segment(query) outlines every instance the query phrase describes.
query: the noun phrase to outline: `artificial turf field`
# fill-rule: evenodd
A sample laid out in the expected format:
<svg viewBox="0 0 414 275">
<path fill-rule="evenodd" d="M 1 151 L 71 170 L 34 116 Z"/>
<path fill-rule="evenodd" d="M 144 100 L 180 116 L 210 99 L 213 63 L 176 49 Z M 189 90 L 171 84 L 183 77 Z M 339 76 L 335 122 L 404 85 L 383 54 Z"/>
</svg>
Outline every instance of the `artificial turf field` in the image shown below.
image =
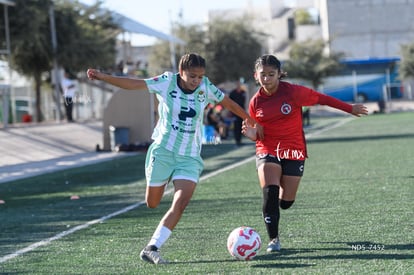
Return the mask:
<svg viewBox="0 0 414 275">
<path fill-rule="evenodd" d="M 309 158 L 306 162 L 305 172 L 295 203 L 291 209 L 281 212 L 280 228 L 282 253 L 266 254 L 265 249 L 267 241 L 265 229 L 261 216 L 261 191 L 259 187 L 253 157 L 255 147 L 251 143 L 236 149 L 230 140 L 224 144 L 203 146 L 203 155 L 206 167 L 200 184 L 182 218 L 168 241 L 162 248 L 162 256 L 170 261 L 169 265 L 155 266 L 139 260 L 139 252 L 146 244 L 171 201 L 171 193 L 167 194 L 157 209 L 148 209 L 142 204 L 145 187 L 143 163 L 145 156 L 140 154 L 102 163 L 7 183 L 0 184 L 0 198 L 7 203 L 0 205 L 0 274 L 304 274 L 414 274 L 414 113 L 395 113 L 352 119 L 348 116 L 314 119 L 311 127 L 307 129 Z M 246 225 L 256 228 L 263 240 L 263 246 L 255 260 L 244 262 L 233 260 L 226 250 L 227 235 L 236 227 Z M 80 196 L 79 200 L 69 200 L 72 195 Z"/>
</svg>

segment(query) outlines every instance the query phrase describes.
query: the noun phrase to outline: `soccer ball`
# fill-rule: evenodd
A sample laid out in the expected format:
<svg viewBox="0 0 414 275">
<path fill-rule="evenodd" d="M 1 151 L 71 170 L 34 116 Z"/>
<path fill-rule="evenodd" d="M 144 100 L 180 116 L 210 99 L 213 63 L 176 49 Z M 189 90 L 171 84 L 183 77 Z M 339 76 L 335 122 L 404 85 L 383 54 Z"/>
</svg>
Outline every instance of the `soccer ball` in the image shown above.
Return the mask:
<svg viewBox="0 0 414 275">
<path fill-rule="evenodd" d="M 234 229 L 229 235 L 227 241 L 227 248 L 230 254 L 235 258 L 239 260 L 249 260 L 253 259 L 256 255 L 261 246 L 261 239 L 259 235 L 253 228 L 244 226 Z"/>
</svg>

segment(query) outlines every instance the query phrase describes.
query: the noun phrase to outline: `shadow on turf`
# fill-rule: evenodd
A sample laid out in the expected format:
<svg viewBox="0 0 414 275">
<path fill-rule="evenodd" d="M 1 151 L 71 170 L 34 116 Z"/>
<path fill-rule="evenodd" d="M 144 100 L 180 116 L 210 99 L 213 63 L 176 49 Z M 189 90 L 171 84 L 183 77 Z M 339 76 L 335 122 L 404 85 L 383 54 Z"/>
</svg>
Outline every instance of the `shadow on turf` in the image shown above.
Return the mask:
<svg viewBox="0 0 414 275">
<path fill-rule="evenodd" d="M 228 259 L 226 260 L 208 260 L 190 261 L 172 261 L 168 263 L 169 265 L 174 264 L 187 264 L 191 263 L 195 264 L 210 263 L 228 263 L 237 261 L 238 260 Z"/>
<path fill-rule="evenodd" d="M 293 264 L 281 263 L 274 262 L 270 263 L 256 264 L 251 265 L 251 267 L 256 268 L 302 268 L 312 266 L 314 265 L 309 264 Z M 186 264 L 193 263 L 191 264 L 213 263 L 224 263 L 241 262 L 235 259 L 229 259 L 227 260 L 211 260 L 189 261 L 176 261 L 168 263 L 170 264 Z M 255 259 L 251 260 L 255 262 L 259 260 L 262 261 L 273 261 L 277 260 L 277 255 L 276 257 L 273 253 L 272 255 L 268 254 L 270 255 L 263 255 L 255 257 Z"/>
<path fill-rule="evenodd" d="M 294 249 L 282 249 L 284 250 L 280 253 L 276 253 L 259 255 L 255 257 L 254 261 L 258 260 L 259 261 L 263 261 L 266 263 L 260 263 L 252 265 L 253 268 L 280 268 L 278 269 L 285 268 L 303 268 L 307 267 L 314 266 L 314 264 L 303 264 L 297 263 L 291 264 L 278 262 L 277 260 L 282 258 L 285 260 L 290 258 L 284 258 L 284 256 L 292 255 L 294 254 L 307 252 L 311 252 L 314 250 L 308 249 L 304 250 Z"/>
</svg>

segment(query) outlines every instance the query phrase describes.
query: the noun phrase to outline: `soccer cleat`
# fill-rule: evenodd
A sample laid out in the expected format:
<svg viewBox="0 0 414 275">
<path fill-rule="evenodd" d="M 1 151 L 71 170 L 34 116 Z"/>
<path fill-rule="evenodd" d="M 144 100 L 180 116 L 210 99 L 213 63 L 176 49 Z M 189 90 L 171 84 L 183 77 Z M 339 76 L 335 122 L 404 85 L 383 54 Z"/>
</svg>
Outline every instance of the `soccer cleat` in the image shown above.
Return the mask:
<svg viewBox="0 0 414 275">
<path fill-rule="evenodd" d="M 281 246 L 279 238 L 277 237 L 270 241 L 267 247 L 266 251 L 270 253 L 275 252 L 279 252 L 281 250 Z"/>
<path fill-rule="evenodd" d="M 140 256 L 141 259 L 147 262 L 155 264 L 167 264 L 168 262 L 161 257 L 160 252 L 155 246 L 147 246 L 141 251 Z"/>
</svg>

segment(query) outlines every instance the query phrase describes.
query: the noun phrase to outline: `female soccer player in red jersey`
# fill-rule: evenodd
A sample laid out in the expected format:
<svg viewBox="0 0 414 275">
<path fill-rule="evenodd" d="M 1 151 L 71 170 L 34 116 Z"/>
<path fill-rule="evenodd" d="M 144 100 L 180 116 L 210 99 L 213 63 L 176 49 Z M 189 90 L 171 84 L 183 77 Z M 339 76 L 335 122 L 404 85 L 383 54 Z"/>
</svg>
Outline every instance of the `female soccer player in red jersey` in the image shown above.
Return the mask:
<svg viewBox="0 0 414 275">
<path fill-rule="evenodd" d="M 243 134 L 256 142 L 256 164 L 259 181 L 263 192 L 263 217 L 270 240 L 266 252 L 275 252 L 281 249 L 279 237 L 279 208 L 284 209 L 290 208 L 294 202 L 300 181 L 304 171 L 304 164 L 307 156 L 305 139 L 302 121 L 302 106 L 326 105 L 357 116 L 368 114 L 367 109 L 363 104 L 355 104 L 351 105 L 303 86 L 280 81 L 286 74 L 281 71 L 281 63 L 274 55 L 263 55 L 255 62 L 255 79 L 260 84 L 260 88 L 250 101 L 249 108 L 250 116 L 254 119 L 263 127 L 264 139 L 256 139 L 256 129 L 243 123 Z"/>
</svg>

